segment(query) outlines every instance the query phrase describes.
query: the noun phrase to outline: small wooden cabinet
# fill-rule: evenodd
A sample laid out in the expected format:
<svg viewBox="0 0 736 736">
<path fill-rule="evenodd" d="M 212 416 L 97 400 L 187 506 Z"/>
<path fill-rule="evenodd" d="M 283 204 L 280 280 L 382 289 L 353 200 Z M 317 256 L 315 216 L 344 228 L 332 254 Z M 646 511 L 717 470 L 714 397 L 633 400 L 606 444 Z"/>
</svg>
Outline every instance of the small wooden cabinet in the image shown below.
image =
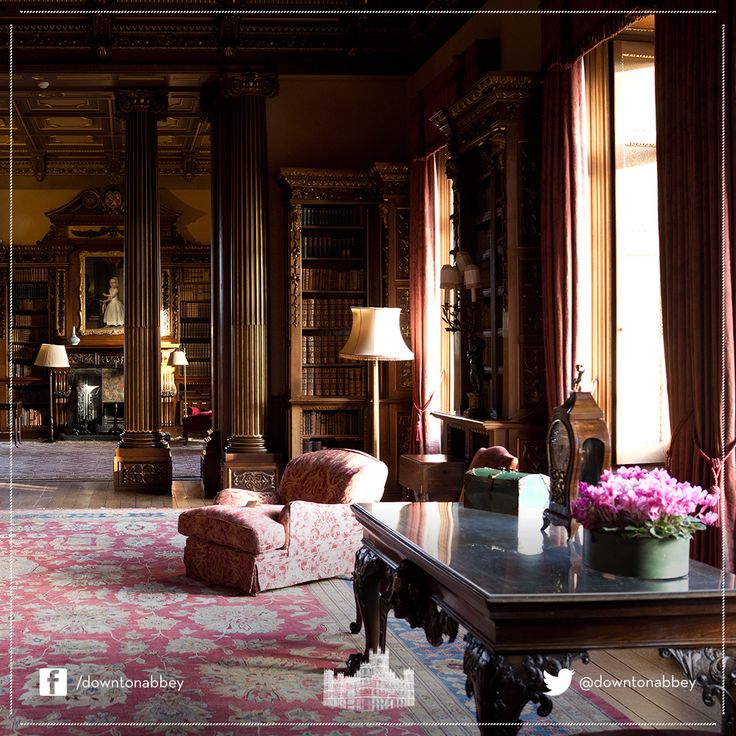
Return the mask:
<svg viewBox="0 0 736 736">
<path fill-rule="evenodd" d="M 464 475 L 468 466 L 467 461 L 442 454 L 403 454 L 399 460 L 399 484 L 413 492 L 413 501 L 458 501 L 462 490 Z"/>
</svg>

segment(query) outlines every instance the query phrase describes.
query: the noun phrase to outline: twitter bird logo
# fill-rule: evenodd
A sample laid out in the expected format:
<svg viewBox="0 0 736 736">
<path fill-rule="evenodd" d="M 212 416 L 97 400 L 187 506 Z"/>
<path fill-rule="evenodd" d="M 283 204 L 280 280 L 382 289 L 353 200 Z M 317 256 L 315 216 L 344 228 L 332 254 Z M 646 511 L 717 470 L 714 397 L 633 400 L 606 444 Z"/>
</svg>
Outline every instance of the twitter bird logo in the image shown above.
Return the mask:
<svg viewBox="0 0 736 736">
<path fill-rule="evenodd" d="M 574 670 L 562 668 L 557 676 L 543 670 L 543 677 L 545 685 L 547 689 L 546 695 L 553 696 L 557 696 L 566 692 L 570 687 Z"/>
</svg>

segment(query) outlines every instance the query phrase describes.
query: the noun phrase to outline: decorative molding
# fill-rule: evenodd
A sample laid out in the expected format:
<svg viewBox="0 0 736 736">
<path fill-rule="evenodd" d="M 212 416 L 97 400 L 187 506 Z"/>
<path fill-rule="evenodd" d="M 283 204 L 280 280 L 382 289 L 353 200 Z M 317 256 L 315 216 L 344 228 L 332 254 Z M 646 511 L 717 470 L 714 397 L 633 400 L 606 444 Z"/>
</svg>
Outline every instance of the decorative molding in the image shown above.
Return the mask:
<svg viewBox="0 0 736 736">
<path fill-rule="evenodd" d="M 66 269 L 57 268 L 55 272 L 55 293 L 54 298 L 55 314 L 56 337 L 66 337 L 65 329 L 66 317 Z"/>
<path fill-rule="evenodd" d="M 123 118 L 134 112 L 146 112 L 154 114 L 157 120 L 162 121 L 166 119 L 168 108 L 168 98 L 166 92 L 157 90 L 137 89 L 139 90 L 118 90 L 115 94 L 115 113 L 118 118 Z"/>
<path fill-rule="evenodd" d="M 97 57 L 101 59 L 106 59 L 112 54 L 113 38 L 113 16 L 97 14 L 92 17 L 92 36 L 93 40 L 92 45 L 94 51 Z"/>
<path fill-rule="evenodd" d="M 233 487 L 255 492 L 275 492 L 277 487 L 276 476 L 276 469 L 269 470 L 255 470 L 233 471 L 232 470 L 230 480 Z"/>
<path fill-rule="evenodd" d="M 383 201 L 378 207 L 381 229 L 380 244 L 381 242 L 381 266 L 383 286 L 382 304 L 390 307 L 389 297 L 391 246 L 389 231 L 390 208 L 387 202 Z"/>
<path fill-rule="evenodd" d="M 541 156 L 540 143 L 536 141 L 520 141 L 518 145 L 520 185 L 520 195 L 519 200 L 520 246 L 532 246 L 539 247 L 541 243 L 541 177 L 540 168 Z"/>
<path fill-rule="evenodd" d="M 41 182 L 46 178 L 47 172 L 47 156 L 45 151 L 37 151 L 32 153 L 31 158 L 31 167 L 33 174 L 37 181 Z"/>
<path fill-rule="evenodd" d="M 542 288 L 541 261 L 537 252 L 533 258 L 519 257 L 520 304 L 520 332 L 525 336 L 541 336 L 543 328 L 542 321 Z"/>
<path fill-rule="evenodd" d="M 291 322 L 292 326 L 297 327 L 301 320 L 301 276 L 302 204 L 295 204 L 289 213 L 289 278 Z"/>
<path fill-rule="evenodd" d="M 122 485 L 128 486 L 133 485 L 143 486 L 156 484 L 165 482 L 168 476 L 171 461 L 169 459 L 168 463 L 164 461 L 156 463 L 152 462 L 136 463 L 121 461 L 119 467 L 120 474 L 122 478 Z"/>
<path fill-rule="evenodd" d="M 520 350 L 521 370 L 521 406 L 526 409 L 544 408 L 546 396 L 544 354 L 543 346 L 535 346 L 523 345 Z"/>
<path fill-rule="evenodd" d="M 377 186 L 384 197 L 396 195 L 408 196 L 409 190 L 409 165 L 404 163 L 375 163 L 370 171 L 376 179 Z"/>
<path fill-rule="evenodd" d="M 411 414 L 407 412 L 397 415 L 397 458 L 404 454 L 411 452 L 411 431 L 412 427 L 411 418 Z"/>
<path fill-rule="evenodd" d="M 379 198 L 375 180 L 370 174 L 359 170 L 339 170 L 296 168 L 287 168 L 280 171 L 278 179 L 292 199 L 309 199 L 323 201 L 346 201 L 377 202 Z"/>
<path fill-rule="evenodd" d="M 67 350 L 71 369 L 72 368 L 99 367 L 121 369 L 124 367 L 124 356 L 121 348 L 118 352 L 102 352 L 92 351 L 82 352 L 67 348 Z"/>
<path fill-rule="evenodd" d="M 221 79 L 221 91 L 224 97 L 237 97 L 245 95 L 261 96 L 266 97 L 273 97 L 277 95 L 279 90 L 278 76 L 273 74 L 250 72 L 239 74 L 226 74 Z"/>
<path fill-rule="evenodd" d="M 396 231 L 396 279 L 409 279 L 410 275 L 410 263 L 409 259 L 410 249 L 409 233 L 410 223 L 410 211 L 408 207 L 401 207 L 396 209 L 396 221 L 395 225 Z"/>
<path fill-rule="evenodd" d="M 45 176 L 94 177 L 104 177 L 109 176 L 108 165 L 103 162 L 91 161 L 71 160 L 76 153 L 67 149 L 64 153 L 65 159 L 54 159 L 46 161 Z M 183 161 L 181 157 L 173 160 L 166 154 L 160 154 L 158 162 L 159 175 L 172 176 L 181 176 L 186 178 L 187 172 L 183 166 Z M 14 157 L 13 176 L 36 176 L 31 157 L 20 154 Z M 195 176 L 210 175 L 210 159 L 197 156 Z M 8 160 L 0 162 L 0 175 L 9 175 L 9 169 Z M 125 167 L 121 166 L 119 178 L 123 178 Z"/>
<path fill-rule="evenodd" d="M 537 118 L 533 109 L 541 103 L 541 84 L 538 77 L 532 75 L 491 72 L 477 82 L 466 95 L 448 108 L 444 108 L 430 117 L 430 121 L 437 126 L 451 143 L 451 152 L 460 154 L 483 140 L 503 140 L 506 135 L 506 127 L 511 123 L 523 123 Z"/>
</svg>

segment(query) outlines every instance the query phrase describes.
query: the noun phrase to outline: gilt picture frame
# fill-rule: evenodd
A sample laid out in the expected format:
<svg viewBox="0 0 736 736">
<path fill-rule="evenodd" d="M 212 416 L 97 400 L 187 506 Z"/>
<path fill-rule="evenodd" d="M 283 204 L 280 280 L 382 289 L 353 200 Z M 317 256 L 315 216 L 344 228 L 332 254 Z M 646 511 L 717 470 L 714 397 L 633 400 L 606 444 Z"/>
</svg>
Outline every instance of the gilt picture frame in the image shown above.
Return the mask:
<svg viewBox="0 0 736 736">
<path fill-rule="evenodd" d="M 79 253 L 80 269 L 79 304 L 80 335 L 122 335 L 124 331 L 125 313 L 124 295 L 125 291 L 123 251 L 92 252 L 84 251 Z"/>
</svg>

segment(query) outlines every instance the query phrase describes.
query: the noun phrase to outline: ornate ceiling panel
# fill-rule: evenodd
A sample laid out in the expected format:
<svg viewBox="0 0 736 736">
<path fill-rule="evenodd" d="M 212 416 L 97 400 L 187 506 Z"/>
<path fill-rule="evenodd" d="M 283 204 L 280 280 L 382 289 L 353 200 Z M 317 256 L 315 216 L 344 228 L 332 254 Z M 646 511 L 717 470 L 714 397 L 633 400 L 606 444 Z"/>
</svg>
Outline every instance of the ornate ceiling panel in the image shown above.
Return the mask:
<svg viewBox="0 0 736 736">
<path fill-rule="evenodd" d="M 159 126 L 160 172 L 179 174 L 189 180 L 209 169 L 209 125 L 200 118 L 199 89 L 223 72 L 252 70 L 290 74 L 411 74 L 469 18 L 473 10 L 480 7 L 484 0 L 404 0 L 400 3 L 377 0 L 320 0 L 267 2 L 263 0 L 199 0 L 195 4 L 166 0 L 147 4 L 131 0 L 0 1 L 0 70 L 9 68 L 9 25 L 13 24 L 14 96 L 14 173 L 43 179 L 49 175 L 104 174 L 114 179 L 122 174 L 124 127 L 114 114 L 115 89 L 153 87 L 168 89 L 168 120 Z M 0 100 L 0 171 L 8 171 L 8 103 L 5 95 Z M 0 72 L 5 85 L 9 76 Z"/>
</svg>

